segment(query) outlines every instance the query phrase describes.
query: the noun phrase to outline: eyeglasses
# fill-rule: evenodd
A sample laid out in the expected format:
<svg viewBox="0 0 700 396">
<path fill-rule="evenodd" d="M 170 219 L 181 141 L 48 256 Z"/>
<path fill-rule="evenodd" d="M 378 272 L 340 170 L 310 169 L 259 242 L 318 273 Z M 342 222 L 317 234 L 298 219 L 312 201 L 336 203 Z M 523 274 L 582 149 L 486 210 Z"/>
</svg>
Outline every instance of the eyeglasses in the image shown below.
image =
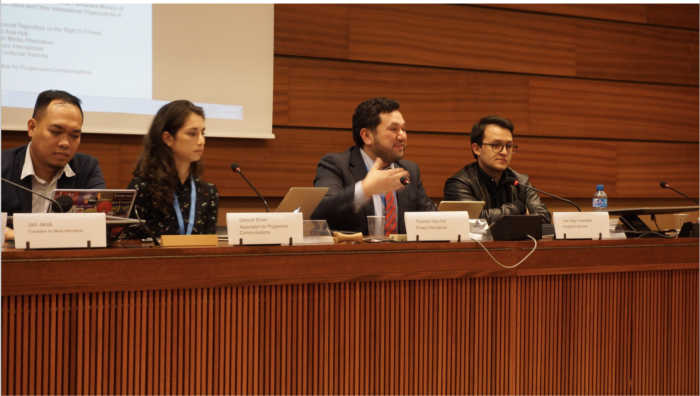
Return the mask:
<svg viewBox="0 0 700 396">
<path fill-rule="evenodd" d="M 506 149 L 507 154 L 514 154 L 516 151 L 518 147 L 517 145 L 511 145 L 495 144 L 483 143 L 480 145 L 486 145 L 491 146 L 494 153 L 498 153 L 499 155 L 502 151 L 504 146 Z"/>
</svg>

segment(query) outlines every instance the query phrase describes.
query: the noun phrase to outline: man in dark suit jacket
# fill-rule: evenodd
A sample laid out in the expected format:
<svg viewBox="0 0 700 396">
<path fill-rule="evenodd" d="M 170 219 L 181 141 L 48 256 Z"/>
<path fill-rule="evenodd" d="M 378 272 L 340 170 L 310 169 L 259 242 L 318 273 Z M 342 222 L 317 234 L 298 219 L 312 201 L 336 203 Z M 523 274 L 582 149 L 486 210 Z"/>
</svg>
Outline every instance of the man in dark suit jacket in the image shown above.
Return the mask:
<svg viewBox="0 0 700 396">
<path fill-rule="evenodd" d="M 2 151 L 2 178 L 6 179 L 46 196 L 54 189 L 105 189 L 105 182 L 96 158 L 88 155 L 76 153 L 80 141 L 83 116 L 79 98 L 62 91 L 45 91 L 40 94 L 37 100 L 32 118 L 28 122 L 28 133 L 31 139 L 30 144 L 8 150 Z M 10 215 L 18 213 L 44 212 L 47 204 L 43 199 L 7 183 L 2 183 L 2 211 Z"/>
<path fill-rule="evenodd" d="M 367 215 L 384 215 L 387 199 L 395 191 L 397 233 L 406 234 L 404 212 L 429 211 L 436 210 L 433 203 L 411 188 L 404 188 L 400 181 L 401 177 L 408 177 L 411 184 L 424 194 L 418 165 L 410 161 L 402 160 L 405 152 L 407 137 L 404 120 L 399 110 L 399 103 L 393 99 L 377 98 L 360 103 L 353 116 L 353 139 L 357 145 L 342 153 L 333 153 L 325 155 L 318 164 L 314 187 L 329 187 L 329 191 L 311 216 L 312 219 L 325 219 L 331 229 L 337 230 L 368 233 Z M 387 222 L 392 217 L 387 215 Z"/>
</svg>

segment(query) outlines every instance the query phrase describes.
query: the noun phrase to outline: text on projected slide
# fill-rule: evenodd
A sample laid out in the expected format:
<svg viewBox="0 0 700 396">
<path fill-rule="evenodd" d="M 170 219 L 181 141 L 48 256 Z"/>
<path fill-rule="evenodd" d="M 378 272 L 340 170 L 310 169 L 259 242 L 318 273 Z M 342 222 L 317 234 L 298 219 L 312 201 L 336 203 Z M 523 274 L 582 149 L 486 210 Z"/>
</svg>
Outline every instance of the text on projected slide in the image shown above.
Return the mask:
<svg viewBox="0 0 700 396">
<path fill-rule="evenodd" d="M 88 96 L 150 99 L 152 95 L 152 13 L 150 5 L 45 4 L 2 4 L 2 85 L 4 91 L 31 92 L 40 92 L 48 88 L 63 89 L 75 94 Z"/>
<path fill-rule="evenodd" d="M 22 108 L 33 108 L 37 93 L 50 89 L 66 90 L 83 100 L 83 111 L 154 115 L 168 100 L 153 100 L 152 21 L 152 5 L 145 4 L 2 4 L 2 106 Z M 208 118 L 243 120 L 243 106 L 203 103 L 195 103 L 204 108 Z"/>
</svg>

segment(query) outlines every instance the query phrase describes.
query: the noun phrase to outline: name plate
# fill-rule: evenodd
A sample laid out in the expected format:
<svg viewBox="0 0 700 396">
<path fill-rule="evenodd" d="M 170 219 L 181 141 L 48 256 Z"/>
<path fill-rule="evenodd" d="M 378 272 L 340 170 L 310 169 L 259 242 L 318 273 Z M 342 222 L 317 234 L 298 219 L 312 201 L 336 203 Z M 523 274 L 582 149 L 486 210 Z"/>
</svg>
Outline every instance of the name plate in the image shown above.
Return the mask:
<svg viewBox="0 0 700 396">
<path fill-rule="evenodd" d="M 610 239 L 609 213 L 605 212 L 554 212 L 552 215 L 556 238 L 559 239 L 599 239 L 600 237 Z"/>
<path fill-rule="evenodd" d="M 458 211 L 454 212 L 405 212 L 405 222 L 407 234 L 407 239 L 409 242 L 416 241 L 468 241 L 470 236 L 469 219 L 468 211 L 461 212 Z"/>
<path fill-rule="evenodd" d="M 17 213 L 13 215 L 15 236 L 15 249 L 26 249 L 29 241 L 29 249 L 75 248 L 106 247 L 106 217 L 104 213 L 70 213 L 66 214 L 52 213 Z"/>
<path fill-rule="evenodd" d="M 287 245 L 303 243 L 303 217 L 302 213 L 227 213 L 227 223 L 228 241 L 229 245 L 252 245 L 275 244 Z"/>
</svg>

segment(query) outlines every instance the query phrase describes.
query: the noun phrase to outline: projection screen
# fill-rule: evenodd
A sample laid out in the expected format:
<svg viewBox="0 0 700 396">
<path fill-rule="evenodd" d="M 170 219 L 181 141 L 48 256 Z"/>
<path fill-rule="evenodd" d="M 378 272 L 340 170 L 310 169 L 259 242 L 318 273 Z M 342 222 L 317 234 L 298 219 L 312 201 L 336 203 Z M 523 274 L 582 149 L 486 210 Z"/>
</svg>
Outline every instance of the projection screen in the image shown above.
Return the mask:
<svg viewBox="0 0 700 396">
<path fill-rule="evenodd" d="M 274 4 L 2 4 L 0 16 L 2 22 L 1 95 L 3 130 L 25 131 L 38 93 L 48 89 L 66 90 L 83 100 L 84 120 L 83 131 L 87 133 L 144 134 L 157 110 L 171 100 L 186 99 L 204 107 L 208 137 L 272 138 Z"/>
</svg>

